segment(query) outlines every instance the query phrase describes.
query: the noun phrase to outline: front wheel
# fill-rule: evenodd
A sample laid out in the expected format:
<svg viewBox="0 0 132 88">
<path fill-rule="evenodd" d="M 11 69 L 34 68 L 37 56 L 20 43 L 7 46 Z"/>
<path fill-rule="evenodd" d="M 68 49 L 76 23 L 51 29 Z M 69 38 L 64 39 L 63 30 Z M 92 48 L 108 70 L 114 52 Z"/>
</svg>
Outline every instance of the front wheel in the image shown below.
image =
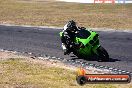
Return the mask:
<svg viewBox="0 0 132 88">
<path fill-rule="evenodd" d="M 101 46 L 98 48 L 98 52 L 99 56 L 98 54 L 99 58 L 99 62 L 100 60 L 103 61 L 109 61 L 109 55 L 107 51 Z"/>
</svg>

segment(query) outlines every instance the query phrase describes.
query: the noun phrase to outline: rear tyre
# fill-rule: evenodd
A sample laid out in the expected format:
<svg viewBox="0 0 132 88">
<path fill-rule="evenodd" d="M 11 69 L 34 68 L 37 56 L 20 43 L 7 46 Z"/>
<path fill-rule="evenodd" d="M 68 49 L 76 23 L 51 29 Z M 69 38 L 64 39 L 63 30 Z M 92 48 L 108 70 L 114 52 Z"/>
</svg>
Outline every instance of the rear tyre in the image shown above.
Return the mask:
<svg viewBox="0 0 132 88">
<path fill-rule="evenodd" d="M 107 51 L 101 46 L 98 48 L 98 50 L 99 56 L 98 54 L 99 58 L 99 61 L 109 61 L 109 55 Z"/>
</svg>

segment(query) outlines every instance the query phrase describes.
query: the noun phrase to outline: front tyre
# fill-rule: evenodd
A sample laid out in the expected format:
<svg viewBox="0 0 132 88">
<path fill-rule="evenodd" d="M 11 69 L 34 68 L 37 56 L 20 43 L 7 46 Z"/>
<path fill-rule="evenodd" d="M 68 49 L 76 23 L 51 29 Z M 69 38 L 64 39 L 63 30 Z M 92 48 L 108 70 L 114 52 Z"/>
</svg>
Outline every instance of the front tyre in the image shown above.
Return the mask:
<svg viewBox="0 0 132 88">
<path fill-rule="evenodd" d="M 98 54 L 99 58 L 99 61 L 109 61 L 109 55 L 107 51 L 101 46 L 98 48 L 98 52 L 99 56 Z"/>
</svg>

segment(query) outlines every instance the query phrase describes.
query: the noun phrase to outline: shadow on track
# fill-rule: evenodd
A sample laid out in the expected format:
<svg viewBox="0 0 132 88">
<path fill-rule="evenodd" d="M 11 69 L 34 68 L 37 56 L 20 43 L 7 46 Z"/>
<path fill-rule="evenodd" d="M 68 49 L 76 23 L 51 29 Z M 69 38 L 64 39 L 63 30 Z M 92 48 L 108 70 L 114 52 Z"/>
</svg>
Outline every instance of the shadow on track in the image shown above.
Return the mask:
<svg viewBox="0 0 132 88">
<path fill-rule="evenodd" d="M 107 62 L 112 62 L 121 61 L 121 60 L 113 58 L 109 58 L 109 61 Z"/>
<path fill-rule="evenodd" d="M 71 60 L 84 59 L 82 60 L 91 61 L 104 62 L 112 62 L 121 61 L 121 60 L 114 58 L 109 58 L 109 60 L 107 61 L 98 61 L 98 58 L 94 57 L 93 58 L 89 58 L 85 59 L 76 57 L 76 56 L 73 55 L 69 57 L 71 57 Z"/>
</svg>

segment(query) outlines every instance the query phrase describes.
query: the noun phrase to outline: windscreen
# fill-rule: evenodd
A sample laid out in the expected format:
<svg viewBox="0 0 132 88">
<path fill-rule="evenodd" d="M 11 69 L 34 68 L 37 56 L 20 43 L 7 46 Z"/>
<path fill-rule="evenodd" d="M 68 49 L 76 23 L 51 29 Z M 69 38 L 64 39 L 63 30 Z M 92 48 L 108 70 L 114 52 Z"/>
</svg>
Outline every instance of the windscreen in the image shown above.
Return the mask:
<svg viewBox="0 0 132 88">
<path fill-rule="evenodd" d="M 76 35 L 77 37 L 83 39 L 87 39 L 90 35 L 91 33 L 87 30 L 79 30 L 79 31 Z"/>
</svg>

